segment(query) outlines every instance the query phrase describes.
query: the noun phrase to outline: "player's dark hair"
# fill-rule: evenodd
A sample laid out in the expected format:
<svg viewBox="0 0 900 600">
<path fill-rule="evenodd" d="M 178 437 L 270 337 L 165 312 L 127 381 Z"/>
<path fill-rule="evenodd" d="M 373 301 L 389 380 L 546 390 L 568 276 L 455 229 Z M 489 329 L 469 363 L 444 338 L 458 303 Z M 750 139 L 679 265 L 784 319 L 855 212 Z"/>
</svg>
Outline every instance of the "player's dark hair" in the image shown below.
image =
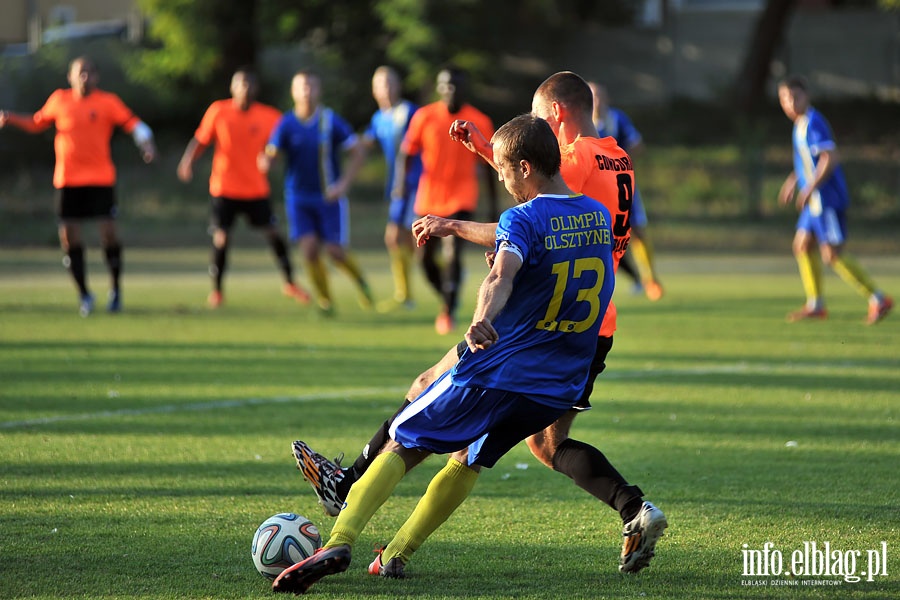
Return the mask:
<svg viewBox="0 0 900 600">
<path fill-rule="evenodd" d="M 308 78 L 312 77 L 317 79 L 321 81 L 321 77 L 319 73 L 315 70 L 311 68 L 303 68 L 298 70 L 294 73 L 293 77 L 303 76 Z"/>
<path fill-rule="evenodd" d="M 240 73 L 244 74 L 247 79 L 257 82 L 258 78 L 257 74 L 254 69 L 254 68 L 248 65 L 243 65 L 236 68 L 233 75 Z"/>
<path fill-rule="evenodd" d="M 94 74 L 99 73 L 98 68 L 94 60 L 90 57 L 86 55 L 81 55 L 72 59 L 69 63 L 69 71 L 76 63 L 80 63 L 88 68 L 86 69 Z"/>
<path fill-rule="evenodd" d="M 438 73 L 443 71 L 447 71 L 451 76 L 455 80 L 468 81 L 468 72 L 464 69 L 455 64 L 451 63 L 445 63 L 438 69 Z"/>
<path fill-rule="evenodd" d="M 530 163 L 536 171 L 547 178 L 551 178 L 559 173 L 561 162 L 559 143 L 550 126 L 545 120 L 530 114 L 524 114 L 514 118 L 499 128 L 492 137 L 492 143 L 496 145 L 502 145 L 507 158 L 515 163 L 524 160 Z"/>
<path fill-rule="evenodd" d="M 570 71 L 563 71 L 553 74 L 548 78 L 537 88 L 536 93 L 548 100 L 557 102 L 573 111 L 591 113 L 593 109 L 593 94 L 587 83 L 578 75 Z"/>
<path fill-rule="evenodd" d="M 805 77 L 798 75 L 791 75 L 784 78 L 779 81 L 779 87 L 787 87 L 793 89 L 798 89 L 808 93 L 809 89 L 808 82 Z"/>
</svg>

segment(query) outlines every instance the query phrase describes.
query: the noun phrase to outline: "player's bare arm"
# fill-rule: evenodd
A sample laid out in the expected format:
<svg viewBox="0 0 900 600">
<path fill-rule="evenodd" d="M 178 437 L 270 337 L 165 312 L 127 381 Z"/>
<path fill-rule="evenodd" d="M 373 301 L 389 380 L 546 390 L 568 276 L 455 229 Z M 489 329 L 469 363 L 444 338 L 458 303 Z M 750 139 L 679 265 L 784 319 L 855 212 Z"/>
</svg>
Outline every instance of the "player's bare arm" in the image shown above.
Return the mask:
<svg viewBox="0 0 900 600">
<path fill-rule="evenodd" d="M 206 146 L 200 143 L 196 138 L 192 138 L 189 142 L 177 167 L 177 176 L 182 182 L 187 183 L 191 181 L 193 177 L 193 164 L 202 154 L 205 150 Z"/>
<path fill-rule="evenodd" d="M 325 195 L 327 201 L 335 201 L 345 196 L 362 166 L 365 160 L 367 152 L 365 147 L 361 142 L 357 141 L 347 150 L 351 156 L 348 164 L 341 177 L 336 181 L 328 186 Z"/>
<path fill-rule="evenodd" d="M 804 188 L 798 192 L 796 203 L 797 209 L 800 210 L 807 204 L 811 195 L 823 182 L 827 181 L 839 163 L 839 159 L 836 148 L 831 150 L 823 151 L 819 154 L 819 159 L 816 165 L 816 169 L 813 180 Z"/>
<path fill-rule="evenodd" d="M 516 275 L 522 267 L 522 261 L 517 255 L 511 252 L 500 252 L 495 259 L 492 269 L 480 287 L 476 307 L 471 324 L 465 335 L 466 342 L 472 352 L 488 348 L 499 339 L 499 335 L 493 326 L 492 321 L 501 311 L 506 304 L 513 291 L 513 283 Z"/>
<path fill-rule="evenodd" d="M 131 132 L 135 144 L 139 150 L 145 163 L 152 163 L 157 154 L 153 132 L 143 121 L 138 121 Z"/>
<path fill-rule="evenodd" d="M 404 198 L 407 192 L 406 185 L 406 174 L 409 169 L 409 163 L 413 158 L 401 148 L 398 152 L 395 159 L 393 187 L 391 191 L 392 198 Z"/>
<path fill-rule="evenodd" d="M 797 179 L 796 175 L 793 172 L 788 175 L 781 187 L 778 196 L 779 204 L 785 206 L 790 203 L 796 191 Z"/>
<path fill-rule="evenodd" d="M 267 173 L 270 171 L 272 163 L 279 154 L 277 146 L 271 144 L 267 144 L 263 152 L 260 153 L 257 158 L 257 166 L 260 172 Z"/>
<path fill-rule="evenodd" d="M 451 219 L 431 215 L 427 215 L 416 220 L 411 227 L 418 247 L 422 247 L 430 237 L 441 237 L 454 236 L 485 247 L 493 248 L 497 223 L 481 223 L 470 221 Z"/>
<path fill-rule="evenodd" d="M 472 122 L 463 120 L 456 120 L 451 124 L 450 133 L 450 138 L 463 144 L 466 148 L 482 157 L 493 168 L 497 170 L 493 155 L 493 146 L 484 136 Z"/>
<path fill-rule="evenodd" d="M 39 133 L 49 128 L 50 122 L 36 123 L 31 115 L 23 115 L 8 111 L 0 111 L 0 128 L 11 125 L 28 133 Z"/>
</svg>

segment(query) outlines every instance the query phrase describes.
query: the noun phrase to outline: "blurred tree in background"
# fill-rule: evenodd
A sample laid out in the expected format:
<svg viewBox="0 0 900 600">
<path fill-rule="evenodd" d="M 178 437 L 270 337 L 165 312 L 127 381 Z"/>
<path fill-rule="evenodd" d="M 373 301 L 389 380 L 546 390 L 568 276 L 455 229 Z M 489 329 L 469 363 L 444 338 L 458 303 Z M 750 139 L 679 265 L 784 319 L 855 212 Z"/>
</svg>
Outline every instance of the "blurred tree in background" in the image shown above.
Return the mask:
<svg viewBox="0 0 900 600">
<path fill-rule="evenodd" d="M 288 110 L 290 78 L 298 68 L 315 68 L 324 78 L 324 101 L 361 129 L 376 108 L 370 91 L 370 75 L 379 64 L 392 64 L 403 75 L 406 96 L 421 103 L 432 101 L 435 74 L 444 64 L 455 63 L 471 72 L 473 102 L 499 123 L 529 108 L 532 91 L 550 72 L 573 65 L 590 77 L 609 69 L 633 69 L 632 78 L 647 86 L 654 65 L 611 64 L 591 54 L 592 44 L 567 44 L 615 30 L 634 44 L 654 44 L 673 33 L 663 26 L 659 31 L 635 25 L 638 1 L 600 2 L 593 0 L 373 0 L 363 3 L 322 0 L 136 0 L 147 21 L 146 35 L 139 45 L 115 37 L 50 43 L 25 56 L 0 56 L 0 108 L 29 112 L 37 111 L 54 89 L 67 86 L 65 75 L 68 61 L 82 53 L 94 58 L 100 69 L 102 87 L 115 92 L 152 126 L 165 152 L 148 180 L 122 189 L 142 190 L 155 198 L 150 209 L 160 211 L 191 191 L 176 183 L 165 189 L 175 166 L 160 163 L 176 160 L 210 101 L 228 96 L 228 82 L 236 67 L 255 66 L 262 78 L 261 100 Z M 729 81 L 719 98 L 704 101 L 672 96 L 665 105 L 626 106 L 649 142 L 641 184 L 650 196 L 666 199 L 654 206 L 655 214 L 739 215 L 766 218 L 772 211 L 770 200 L 789 167 L 789 124 L 764 89 L 770 82 L 773 53 L 789 34 L 791 13 L 799 10 L 797 0 L 767 0 L 748 43 L 738 51 L 744 55 L 741 70 L 723 74 Z M 883 124 L 896 122 L 898 103 L 860 99 L 828 106 L 819 100 L 839 134 L 856 207 L 870 207 L 873 215 L 897 215 L 897 133 Z M 6 221 L 14 204 L 24 222 L 30 217 L 35 193 L 48 194 L 53 158 L 52 131 L 34 137 L 9 128 L 0 135 L 0 208 Z M 122 173 L 152 173 L 141 164 L 128 136 L 115 136 L 113 144 Z M 877 7 L 895 19 L 900 0 L 839 0 L 835 6 Z"/>
<path fill-rule="evenodd" d="M 135 57 L 129 71 L 136 79 L 170 98 L 190 98 L 201 106 L 225 93 L 230 76 L 238 66 L 258 66 L 277 97 L 284 98 L 291 74 L 300 67 L 316 67 L 324 77 L 326 101 L 356 124 L 362 124 L 375 106 L 359 99 L 369 96 L 370 75 L 379 64 L 390 63 L 406 75 L 407 90 L 421 102 L 429 101 L 435 73 L 446 63 L 454 63 L 471 72 L 477 97 L 480 83 L 495 85 L 507 76 L 497 62 L 515 38 L 526 38 L 535 50 L 551 46 L 548 41 L 561 34 L 566 23 L 594 20 L 612 23 L 629 21 L 632 3 L 598 3 L 585 0 L 497 0 L 487 3 L 474 0 L 377 0 L 367 3 L 334 2 L 327 0 L 246 0 L 224 3 L 214 0 L 137 0 L 150 24 L 148 33 L 153 47 Z M 264 52 L 290 56 L 297 65 L 275 59 L 277 73 L 266 72 L 259 60 Z"/>
</svg>

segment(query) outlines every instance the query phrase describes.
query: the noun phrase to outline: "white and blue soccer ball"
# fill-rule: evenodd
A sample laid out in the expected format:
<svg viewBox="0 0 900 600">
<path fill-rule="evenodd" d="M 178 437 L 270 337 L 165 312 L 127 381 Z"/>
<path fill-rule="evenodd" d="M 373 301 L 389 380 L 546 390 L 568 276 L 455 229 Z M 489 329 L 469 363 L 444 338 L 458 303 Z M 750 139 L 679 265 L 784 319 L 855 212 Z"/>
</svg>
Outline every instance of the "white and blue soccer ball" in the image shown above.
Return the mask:
<svg viewBox="0 0 900 600">
<path fill-rule="evenodd" d="M 278 513 L 269 518 L 259 526 L 253 538 L 251 553 L 255 567 L 261 575 L 273 580 L 285 569 L 313 555 L 322 545 L 321 536 L 316 526 L 305 517 L 292 513 Z"/>
</svg>

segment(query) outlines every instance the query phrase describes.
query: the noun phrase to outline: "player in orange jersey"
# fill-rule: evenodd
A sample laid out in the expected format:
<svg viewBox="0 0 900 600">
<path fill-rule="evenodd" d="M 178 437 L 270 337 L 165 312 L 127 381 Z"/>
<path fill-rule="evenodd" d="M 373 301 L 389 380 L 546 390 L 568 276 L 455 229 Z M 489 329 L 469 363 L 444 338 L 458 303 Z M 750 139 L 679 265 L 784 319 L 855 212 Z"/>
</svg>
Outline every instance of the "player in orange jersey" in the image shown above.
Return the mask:
<svg viewBox="0 0 900 600">
<path fill-rule="evenodd" d="M 431 214 L 443 217 L 467 220 L 475 214 L 479 196 L 478 173 L 480 160 L 447 137 L 447 131 L 454 120 L 463 119 L 475 122 L 489 137 L 493 132 L 493 124 L 487 116 L 467 102 L 468 86 L 466 73 L 456 68 L 445 68 L 438 73 L 436 88 L 441 100 L 422 107 L 413 115 L 398 157 L 398 169 L 403 175 L 409 157 L 421 155 L 423 169 L 419 182 L 414 211 L 419 216 Z M 440 296 L 442 305 L 435 322 L 436 331 L 443 335 L 451 332 L 455 326 L 455 314 L 462 275 L 461 241 L 453 236 L 423 244 L 422 263 L 427 280 Z M 495 185 L 493 175 L 486 169 L 491 219 L 497 216 Z M 394 181 L 403 186 L 403 177 L 398 176 Z M 394 197 L 404 196 L 402 188 Z"/>
<path fill-rule="evenodd" d="M 283 293 L 306 305 L 310 300 L 309 294 L 294 282 L 291 263 L 284 238 L 277 226 L 277 220 L 272 210 L 270 200 L 270 187 L 267 175 L 258 169 L 257 158 L 264 149 L 270 134 L 281 117 L 281 112 L 276 108 L 257 102 L 258 83 L 256 75 L 248 69 L 240 69 L 233 74 L 230 87 L 231 98 L 217 101 L 210 105 L 193 137 L 189 142 L 177 169 L 178 178 L 187 183 L 193 178 L 193 165 L 208 146 L 215 145 L 209 184 L 213 233 L 213 246 L 209 271 L 213 280 L 213 289 L 208 298 L 209 307 L 216 308 L 223 302 L 222 286 L 227 260 L 230 229 L 239 215 L 243 214 L 251 226 L 261 231 L 269 242 L 284 280 Z"/>
<path fill-rule="evenodd" d="M 114 314 L 122 309 L 120 278 L 122 263 L 122 248 L 115 221 L 117 207 L 115 193 L 116 172 L 111 158 L 110 141 L 116 127 L 131 134 L 145 161 L 151 163 L 156 153 L 152 131 L 114 94 L 97 89 L 98 73 L 94 63 L 88 57 L 78 57 L 70 63 L 68 74 L 69 89 L 59 89 L 53 92 L 41 109 L 32 115 L 0 111 L 0 129 L 8 124 L 30 133 L 41 133 L 53 125 L 56 130 L 54 145 L 56 158 L 53 183 L 57 191 L 55 201 L 58 220 L 58 234 L 66 265 L 79 291 L 79 313 L 86 317 L 93 311 L 94 297 L 88 289 L 81 229 L 82 222 L 87 219 L 99 219 L 99 227 L 111 283 L 107 309 Z"/>
<path fill-rule="evenodd" d="M 594 380 L 605 368 L 605 359 L 611 348 L 616 324 L 616 311 L 611 303 L 601 326 L 593 359 L 584 390 L 578 404 L 549 427 L 527 439 L 528 448 L 543 464 L 568 476 L 580 487 L 617 511 L 623 520 L 624 541 L 619 568 L 622 572 L 636 572 L 647 566 L 654 553 L 656 543 L 668 523 L 662 511 L 649 502 L 643 502 L 643 491 L 626 481 L 599 449 L 568 437 L 576 414 L 589 409 Z M 615 241 L 614 261 L 620 259 L 627 247 L 634 174 L 629 156 L 611 138 L 599 139 L 591 118 L 592 98 L 590 88 L 577 74 L 562 71 L 545 80 L 533 95 L 532 113 L 548 121 L 561 146 L 561 175 L 570 188 L 602 202 L 608 209 L 613 220 L 612 231 Z M 336 516 L 351 486 L 366 470 L 387 440 L 392 418 L 381 426 L 351 467 L 341 468 L 312 450 L 303 441 L 294 441 L 293 450 L 301 472 L 313 486 L 325 511 Z M 426 216 L 414 223 L 414 233 L 420 241 L 426 237 L 454 235 L 486 247 L 491 247 L 496 225 Z M 400 410 L 413 401 L 435 380 L 454 365 L 466 345 L 464 341 L 414 381 Z M 493 148 L 471 123 L 458 121 L 453 124 L 451 135 L 493 165 Z M 397 576 L 414 548 L 389 545 L 377 559 L 383 576 Z M 463 500 L 464 493 L 449 510 L 444 519 Z"/>
<path fill-rule="evenodd" d="M 620 263 L 621 270 L 626 270 L 640 288 L 652 302 L 662 298 L 664 292 L 655 268 L 653 246 L 647 232 L 648 221 L 641 195 L 635 185 L 631 214 L 631 227 L 632 235 L 628 253 Z M 593 118 L 599 137 L 611 136 L 616 139 L 617 143 L 633 157 L 644 149 L 642 136 L 625 113 L 618 108 L 610 106 L 607 92 L 605 87 L 595 82 L 588 82 L 593 94 L 594 103 Z M 633 257 L 637 263 L 637 274 L 634 266 L 630 264 L 629 257 Z"/>
</svg>

